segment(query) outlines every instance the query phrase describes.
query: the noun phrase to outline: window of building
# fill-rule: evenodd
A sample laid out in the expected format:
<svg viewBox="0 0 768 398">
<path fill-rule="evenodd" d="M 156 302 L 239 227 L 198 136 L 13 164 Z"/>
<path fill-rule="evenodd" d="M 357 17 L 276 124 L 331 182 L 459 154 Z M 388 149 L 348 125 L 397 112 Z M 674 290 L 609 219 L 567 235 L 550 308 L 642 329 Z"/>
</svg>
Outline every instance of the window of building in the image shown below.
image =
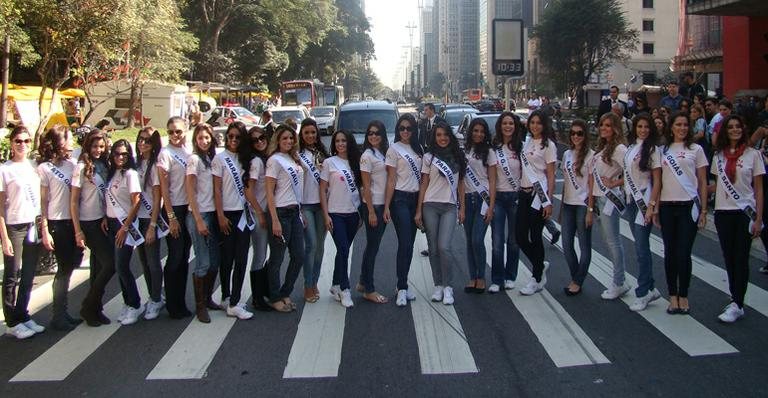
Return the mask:
<svg viewBox="0 0 768 398">
<path fill-rule="evenodd" d="M 655 85 L 656 83 L 656 73 L 654 72 L 642 72 L 641 78 L 642 80 L 642 84 L 647 85 Z"/>
<path fill-rule="evenodd" d="M 654 53 L 654 43 L 650 43 L 647 42 L 643 43 L 643 54 L 648 55 L 653 55 Z"/>
<path fill-rule="evenodd" d="M 642 0 L 643 8 L 654 8 L 653 0 Z"/>
<path fill-rule="evenodd" d="M 654 30 L 654 20 L 643 20 L 642 23 L 642 30 L 645 32 L 653 32 Z"/>
</svg>

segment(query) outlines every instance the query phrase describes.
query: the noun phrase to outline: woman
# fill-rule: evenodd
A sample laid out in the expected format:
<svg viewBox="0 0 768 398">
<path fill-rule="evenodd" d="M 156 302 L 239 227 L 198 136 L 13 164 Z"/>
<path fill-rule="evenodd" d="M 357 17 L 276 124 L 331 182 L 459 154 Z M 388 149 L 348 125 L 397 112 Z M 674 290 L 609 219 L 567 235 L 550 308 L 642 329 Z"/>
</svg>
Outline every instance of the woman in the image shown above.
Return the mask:
<svg viewBox="0 0 768 398">
<path fill-rule="evenodd" d="M 665 122 L 666 123 L 670 123 L 670 116 L 672 112 L 669 107 L 664 106 L 660 106 L 659 109 L 659 116 L 662 117 Z"/>
<path fill-rule="evenodd" d="M 216 154 L 217 140 L 211 126 L 207 124 L 199 124 L 194 130 L 192 139 L 193 145 L 193 153 L 188 159 L 186 168 L 185 187 L 188 200 L 188 213 L 185 221 L 187 229 L 190 233 L 192 243 L 195 253 L 193 280 L 197 319 L 203 323 L 210 323 L 209 310 L 221 309 L 220 305 L 214 304 L 211 298 L 220 261 L 220 240 L 213 191 L 212 161 Z"/>
<path fill-rule="evenodd" d="M 542 290 L 547 282 L 546 272 L 549 266 L 549 262 L 544 261 L 544 251 L 542 237 L 542 232 L 545 220 L 552 216 L 552 203 L 550 196 L 554 190 L 555 178 L 556 146 L 553 140 L 554 134 L 551 128 L 550 121 L 544 114 L 538 111 L 534 111 L 527 120 L 527 128 L 532 138 L 525 142 L 520 153 L 522 167 L 521 188 L 518 217 L 515 227 L 517 243 L 531 263 L 533 268 L 532 277 L 526 286 L 521 289 L 520 293 L 524 295 L 532 295 Z"/>
<path fill-rule="evenodd" d="M 408 113 L 400 116 L 396 124 L 394 143 L 386 153 L 385 162 L 387 169 L 387 178 L 383 218 L 385 223 L 394 222 L 398 242 L 396 260 L 397 290 L 396 305 L 400 307 L 407 306 L 407 301 L 416 299 L 416 295 L 408 290 L 408 275 L 410 268 L 416 231 L 416 225 L 414 220 L 421 176 L 422 159 L 423 151 L 416 138 L 417 126 L 415 118 Z"/>
<path fill-rule="evenodd" d="M 693 128 L 694 140 L 699 146 L 701 146 L 707 156 L 707 160 L 711 162 L 711 155 L 712 157 L 710 138 L 707 134 L 707 125 L 703 108 L 699 105 L 692 105 L 690 112 L 690 124 Z"/>
<path fill-rule="evenodd" d="M 417 228 L 425 230 L 427 237 L 429 257 L 435 287 L 431 298 L 433 302 L 441 302 L 445 305 L 453 305 L 454 299 L 452 285 L 452 267 L 453 257 L 451 247 L 455 225 L 464 223 L 465 213 L 465 195 L 464 176 L 467 165 L 466 157 L 461 151 L 450 126 L 446 122 L 440 121 L 433 126 L 434 138 L 427 145 L 432 150 L 424 155 L 421 171 L 422 175 L 416 211 L 414 218 Z"/>
<path fill-rule="evenodd" d="M 250 156 L 251 150 L 250 137 L 244 124 L 236 121 L 230 124 L 226 133 L 225 150 L 216 155 L 211 164 L 213 183 L 214 200 L 218 225 L 221 236 L 221 253 L 220 276 L 222 300 L 221 304 L 229 316 L 244 320 L 252 318 L 253 314 L 245 309 L 245 304 L 240 304 L 240 298 L 245 276 L 250 240 L 250 233 L 255 221 L 245 197 L 245 183 L 249 180 L 244 170 L 250 170 Z"/>
<path fill-rule="evenodd" d="M 136 140 L 137 156 L 137 170 L 142 191 L 141 196 L 141 204 L 139 208 L 139 230 L 144 233 L 145 242 L 137 247 L 138 252 L 150 298 L 146 305 L 145 319 L 149 320 L 156 319 L 164 306 L 161 295 L 163 274 L 160 258 L 160 240 L 168 233 L 168 226 L 164 219 L 159 216 L 161 207 L 160 202 L 161 197 L 156 165 L 158 156 L 161 150 L 161 142 L 160 133 L 152 127 L 148 126 L 140 130 Z"/>
<path fill-rule="evenodd" d="M 613 268 L 613 277 L 612 284 L 600 296 L 606 300 L 614 300 L 624 295 L 630 288 L 625 282 L 625 261 L 623 245 L 621 241 L 620 224 L 621 216 L 626 208 L 624 195 L 621 189 L 624 183 L 624 157 L 627 151 L 621 119 L 614 114 L 605 114 L 599 118 L 598 129 L 599 137 L 593 164 L 590 170 L 589 184 L 591 193 L 588 204 L 587 225 L 592 226 L 595 206 L 598 206 L 600 222 L 603 239 L 610 252 Z"/>
<path fill-rule="evenodd" d="M 129 325 L 137 322 L 145 308 L 141 300 L 134 276 L 130 268 L 130 263 L 134 248 L 145 241 L 138 229 L 137 217 L 140 205 L 141 187 L 131 147 L 127 140 L 121 139 L 111 146 L 109 162 L 109 169 L 107 177 L 107 189 L 105 193 L 106 203 L 106 213 L 108 220 L 108 232 L 110 239 L 114 242 L 116 270 L 120 281 L 124 305 L 118 320 L 122 325 Z"/>
<path fill-rule="evenodd" d="M 488 226 L 493 218 L 496 198 L 497 161 L 495 153 L 491 149 L 491 134 L 484 118 L 474 118 L 468 127 L 470 136 L 465 147 L 465 155 L 467 165 L 465 183 L 465 201 L 466 205 L 464 229 L 466 238 L 466 247 L 470 281 L 465 288 L 465 292 L 475 292 L 479 293 L 485 290 L 485 276 L 486 262 L 485 237 Z M 504 267 L 499 263 L 496 268 L 492 268 L 492 284 L 488 290 L 492 293 L 498 293 L 504 282 Z"/>
<path fill-rule="evenodd" d="M 74 268 L 80 265 L 83 257 L 83 250 L 76 245 L 74 228 L 70 214 L 70 186 L 75 165 L 70 159 L 72 148 L 72 136 L 67 128 L 57 124 L 47 131 L 40 142 L 37 172 L 40 178 L 40 197 L 43 247 L 55 254 L 58 267 L 53 282 L 53 304 L 52 319 L 49 326 L 55 330 L 70 331 L 83 321 L 72 317 L 67 312 L 69 283 Z"/>
<path fill-rule="evenodd" d="M 30 316 L 27 309 L 31 294 L 40 249 L 39 238 L 39 229 L 36 220 L 40 213 L 40 179 L 32 162 L 28 159 L 32 142 L 31 136 L 25 127 L 19 126 L 12 130 L 9 136 L 11 151 L 11 159 L 0 166 L 0 234 L 4 256 L 3 285 L 2 293 L 4 318 L 8 329 L 6 333 L 20 339 L 25 339 L 44 331 L 44 327 L 37 324 Z"/>
<path fill-rule="evenodd" d="M 361 214 L 366 230 L 366 245 L 362 258 L 360 277 L 357 290 L 363 293 L 365 299 L 374 303 L 383 304 L 390 300 L 376 291 L 374 285 L 374 266 L 381 240 L 386 228 L 386 224 L 383 219 L 387 174 L 385 162 L 385 155 L 389 148 L 385 125 L 381 121 L 375 120 L 369 123 L 360 161 L 363 203 L 360 208 Z"/>
<path fill-rule="evenodd" d="M 643 311 L 649 303 L 662 297 L 654 285 L 652 258 L 649 241 L 652 227 L 653 214 L 658 211 L 658 198 L 661 188 L 661 171 L 659 154 L 657 149 L 659 135 L 649 115 L 638 115 L 633 120 L 633 127 L 629 134 L 629 141 L 630 145 L 624 158 L 624 187 L 628 200 L 626 213 L 634 240 L 634 245 L 639 269 L 635 293 L 636 299 L 630 306 L 631 311 Z"/>
<path fill-rule="evenodd" d="M 268 311 L 272 309 L 265 298 L 268 294 L 267 275 L 265 264 L 269 233 L 265 213 L 267 207 L 265 187 L 267 152 L 268 143 L 266 134 L 261 127 L 255 126 L 248 131 L 251 141 L 254 156 L 250 163 L 249 178 L 247 184 L 246 197 L 255 214 L 256 222 L 251 233 L 251 243 L 253 250 L 253 254 L 250 273 L 250 278 L 252 293 L 252 305 L 255 310 L 262 311 Z"/>
<path fill-rule="evenodd" d="M 304 185 L 304 170 L 300 163 L 295 130 L 286 125 L 280 125 L 276 128 L 269 150 L 270 156 L 267 162 L 265 187 L 268 210 L 267 227 L 270 232 L 269 241 L 269 257 L 266 264 L 270 303 L 270 307 L 279 312 L 290 312 L 295 310 L 295 305 L 289 298 L 304 261 L 304 226 L 300 211 L 300 204 L 302 200 L 302 189 Z M 280 282 L 280 271 L 286 247 L 289 251 L 290 259 L 282 286 Z"/>
<path fill-rule="evenodd" d="M 564 153 L 562 163 L 562 172 L 564 179 L 560 214 L 562 229 L 562 242 L 564 255 L 570 271 L 571 281 L 564 291 L 567 296 L 574 296 L 580 294 L 591 262 L 592 238 L 592 226 L 587 224 L 587 217 L 589 213 L 588 200 L 590 190 L 589 179 L 594 153 L 589 144 L 589 131 L 586 121 L 577 118 L 572 124 L 570 130 L 570 148 Z M 577 235 L 579 240 L 580 258 L 575 253 L 574 239 Z"/>
<path fill-rule="evenodd" d="M 186 307 L 186 284 L 188 276 L 188 262 L 191 243 L 189 232 L 186 227 L 186 220 L 188 212 L 188 200 L 184 185 L 189 154 L 185 146 L 186 142 L 186 127 L 184 119 L 177 117 L 171 117 L 167 123 L 168 139 L 169 144 L 165 146 L 158 157 L 157 168 L 163 205 L 168 221 L 170 232 L 166 239 L 168 255 L 164 269 L 166 308 L 171 319 L 182 319 L 193 315 Z"/>
<path fill-rule="evenodd" d="M 100 130 L 94 130 L 85 137 L 82 151 L 72 177 L 72 186 L 70 208 L 75 234 L 75 241 L 78 247 L 82 249 L 87 245 L 90 251 L 90 287 L 81 307 L 80 315 L 89 326 L 96 327 L 112 322 L 102 313 L 103 305 L 102 301 L 106 286 L 115 273 L 114 250 L 114 242 L 108 238 L 104 198 L 101 190 L 106 184 L 108 171 L 106 151 L 106 137 Z"/>
<path fill-rule="evenodd" d="M 353 306 L 350 289 L 348 265 L 349 260 L 350 248 L 360 224 L 360 216 L 358 212 L 360 205 L 360 198 L 359 187 L 361 183 L 360 168 L 360 153 L 354 138 L 351 133 L 341 130 L 334 132 L 331 138 L 331 156 L 323 162 L 319 189 L 321 208 L 323 212 L 325 228 L 330 232 L 336 247 L 332 284 L 330 294 L 347 309 Z"/>
<path fill-rule="evenodd" d="M 662 186 L 660 196 L 659 213 L 653 221 L 660 224 L 665 252 L 664 260 L 670 303 L 667 312 L 671 314 L 688 314 L 690 310 L 688 299 L 688 291 L 692 269 L 691 255 L 698 228 L 704 228 L 706 224 L 707 203 L 706 168 L 708 164 L 703 149 L 693 142 L 693 136 L 687 115 L 679 112 L 672 115 L 670 125 L 665 134 L 665 143 L 661 149 Z"/>
<path fill-rule="evenodd" d="M 306 172 L 303 187 L 303 198 L 301 204 L 302 213 L 306 228 L 304 236 L 305 240 L 304 293 L 305 302 L 314 303 L 319 299 L 319 292 L 317 288 L 324 251 L 324 244 L 326 236 L 326 228 L 323 213 L 320 206 L 319 185 L 323 162 L 328 156 L 328 152 L 320 139 L 316 122 L 311 117 L 302 121 L 299 133 L 299 159 Z"/>
<path fill-rule="evenodd" d="M 667 124 L 663 117 L 658 116 L 660 117 L 653 117 L 653 123 L 655 126 L 657 131 L 660 132 L 665 132 L 667 129 Z M 661 138 L 662 141 L 666 139 L 663 135 Z M 661 145 L 664 142 L 660 142 Z"/>
<path fill-rule="evenodd" d="M 522 145 L 525 134 L 525 129 L 518 116 L 511 112 L 507 111 L 501 114 L 495 125 L 495 134 L 492 142 L 494 154 L 497 160 L 496 175 L 496 195 L 491 226 L 492 236 L 492 279 L 495 271 L 501 273 L 504 289 L 509 290 L 514 289 L 517 276 L 520 251 L 515 234 L 517 221 L 520 184 L 522 170 L 519 155 L 522 150 Z M 486 284 L 483 278 L 475 283 L 473 292 L 481 293 Z M 506 262 L 504 253 L 506 243 Z"/>
<path fill-rule="evenodd" d="M 682 99 L 679 103 L 679 110 L 680 112 L 689 113 L 690 109 L 690 104 L 688 100 L 686 99 Z"/>
<path fill-rule="evenodd" d="M 716 175 L 715 224 L 718 234 L 727 272 L 731 297 L 731 302 L 718 317 L 721 322 L 732 323 L 744 316 L 744 299 L 749 281 L 749 261 L 752 239 L 759 237 L 763 226 L 763 181 L 762 177 L 765 173 L 765 167 L 760 153 L 749 146 L 749 138 L 744 121 L 740 116 L 730 115 L 723 120 L 726 134 L 719 134 L 715 146 L 716 152 L 710 172 Z"/>
</svg>

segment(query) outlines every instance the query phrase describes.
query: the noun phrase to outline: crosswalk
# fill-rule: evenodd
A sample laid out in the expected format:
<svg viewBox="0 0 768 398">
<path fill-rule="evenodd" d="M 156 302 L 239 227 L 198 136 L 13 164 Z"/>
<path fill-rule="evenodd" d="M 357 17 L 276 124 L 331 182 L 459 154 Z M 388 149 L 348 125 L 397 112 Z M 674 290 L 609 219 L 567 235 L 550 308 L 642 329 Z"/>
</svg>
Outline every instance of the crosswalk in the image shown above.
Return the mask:
<svg viewBox="0 0 768 398">
<path fill-rule="evenodd" d="M 291 315 L 271 314 L 297 318 L 289 330 L 275 331 L 291 338 L 285 349 L 275 347 L 274 359 L 268 366 L 279 366 L 283 379 L 337 378 L 343 366 L 355 366 L 345 362 L 345 340 L 367 338 L 357 334 L 349 321 L 354 311 L 377 311 L 383 306 L 356 304 L 355 308 L 345 309 L 328 296 L 335 253 L 331 237 L 325 240 L 325 252 L 319 285 L 321 300 L 313 304 L 299 304 L 299 311 Z M 427 258 L 418 254 L 426 245 L 425 235 L 418 233 L 416 239 L 409 283 L 418 298 L 410 303 L 410 324 L 402 326 L 413 329 L 414 342 L 401 345 L 402 349 L 417 348 L 411 352 L 397 352 L 392 355 L 418 356 L 421 374 L 428 375 L 473 374 L 484 372 L 478 365 L 478 343 L 466 332 L 467 304 L 451 306 L 431 302 L 432 277 Z M 519 335 L 502 336 L 516 344 L 541 346 L 544 357 L 538 359 L 560 369 L 595 366 L 619 366 L 623 360 L 605 348 L 604 336 L 597 336 L 587 326 L 591 319 L 568 311 L 563 294 L 557 294 L 558 287 L 548 286 L 542 293 L 529 297 L 521 296 L 517 290 L 507 290 L 503 302 L 505 310 L 517 312 L 536 341 L 518 341 Z M 192 318 L 186 323 L 141 376 L 147 380 L 194 380 L 208 377 L 210 367 L 232 336 L 240 322 L 220 311 L 212 311 L 210 324 L 203 324 Z M 82 325 L 52 343 L 8 380 L 14 382 L 66 381 L 77 369 L 94 360 L 94 352 L 120 343 L 120 323 L 114 323 L 97 328 Z M 665 313 L 668 302 L 661 298 L 642 312 L 634 313 L 626 308 L 635 298 L 632 290 L 619 301 L 624 303 L 625 317 L 642 322 L 676 347 L 687 357 L 738 355 L 743 348 L 695 316 L 670 316 Z M 707 259 L 693 256 L 694 277 L 721 292 L 726 301 L 728 289 L 725 271 Z M 599 248 L 593 248 L 590 278 L 603 286 L 609 286 L 612 280 L 612 264 Z M 751 283 L 745 304 L 763 316 L 768 316 L 768 291 Z M 33 314 L 50 305 L 50 289 L 45 284 L 34 290 L 30 310 Z M 112 319 L 116 318 L 122 306 L 122 298 L 118 291 L 105 306 L 105 313 Z M 72 290 L 82 288 L 87 279 L 87 270 L 77 270 L 73 276 Z M 664 256 L 660 237 L 651 235 L 651 249 L 657 261 Z M 381 265 L 394 275 L 394 254 L 390 252 L 379 256 Z M 526 264 L 521 261 L 517 286 L 523 286 L 531 276 Z M 147 298 L 146 286 L 141 275 L 136 281 L 143 299 Z M 243 288 L 243 302 L 250 298 L 250 284 L 247 278 Z M 629 224 L 622 219 L 621 234 L 630 240 Z M 268 322 L 273 318 L 256 314 L 251 323 Z M 489 260 L 491 251 L 491 231 L 487 232 L 485 243 Z M 561 269 L 566 269 L 562 256 L 549 259 Z M 462 257 L 456 254 L 456 271 L 464 272 Z M 632 272 L 627 272 L 627 283 L 637 285 Z M 456 278 L 456 291 L 460 292 L 462 278 Z M 152 328 L 151 324 L 139 322 L 135 327 Z M 0 354 L 3 344 L 15 344 L 9 340 L 0 342 Z M 297 283 L 297 290 L 303 288 L 301 278 Z M 457 301 L 467 297 L 457 292 Z M 563 251 L 559 242 L 554 248 Z M 656 275 L 658 281 L 664 275 Z"/>
</svg>

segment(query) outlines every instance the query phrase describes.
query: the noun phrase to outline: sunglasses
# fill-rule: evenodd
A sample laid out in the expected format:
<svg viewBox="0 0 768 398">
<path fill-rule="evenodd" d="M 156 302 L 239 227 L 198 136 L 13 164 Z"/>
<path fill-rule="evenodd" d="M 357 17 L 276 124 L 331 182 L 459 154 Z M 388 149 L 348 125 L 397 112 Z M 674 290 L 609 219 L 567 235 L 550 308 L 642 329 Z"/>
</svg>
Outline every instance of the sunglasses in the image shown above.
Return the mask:
<svg viewBox="0 0 768 398">
<path fill-rule="evenodd" d="M 570 135 L 572 136 L 583 137 L 584 135 L 584 131 L 582 130 L 570 130 Z"/>
<path fill-rule="evenodd" d="M 180 129 L 169 129 L 168 132 L 169 135 L 180 135 L 184 133 L 184 131 Z"/>
<path fill-rule="evenodd" d="M 256 137 L 252 137 L 252 141 L 255 143 L 258 142 L 262 142 L 267 140 L 266 136 L 260 136 Z"/>
<path fill-rule="evenodd" d="M 369 130 L 367 133 L 368 136 L 375 136 L 379 134 L 379 131 L 377 130 Z"/>
<path fill-rule="evenodd" d="M 33 141 L 32 140 L 28 138 L 26 139 L 15 139 L 13 140 L 15 144 L 29 144 Z"/>
<path fill-rule="evenodd" d="M 406 131 L 406 130 L 411 132 L 415 131 L 415 128 L 412 126 L 399 126 L 398 130 L 401 132 Z"/>
<path fill-rule="evenodd" d="M 240 136 L 239 135 L 229 134 L 227 136 L 228 139 L 233 140 L 239 140 L 240 138 Z"/>
<path fill-rule="evenodd" d="M 137 143 L 140 144 L 147 144 L 151 143 L 151 138 L 149 137 L 140 137 L 137 139 Z"/>
</svg>

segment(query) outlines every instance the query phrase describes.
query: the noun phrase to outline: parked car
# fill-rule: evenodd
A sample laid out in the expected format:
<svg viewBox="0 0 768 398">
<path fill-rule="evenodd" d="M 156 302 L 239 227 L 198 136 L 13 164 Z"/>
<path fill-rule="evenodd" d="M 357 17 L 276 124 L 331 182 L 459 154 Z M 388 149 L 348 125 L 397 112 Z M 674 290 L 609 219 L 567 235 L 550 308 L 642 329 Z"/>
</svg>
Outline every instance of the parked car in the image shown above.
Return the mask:
<svg viewBox="0 0 768 398">
<path fill-rule="evenodd" d="M 463 149 L 466 138 L 469 134 L 468 130 L 469 126 L 473 119 L 478 118 L 483 118 L 486 122 L 492 135 L 495 133 L 495 126 L 501 112 L 479 112 L 477 113 L 469 113 L 465 114 L 458 127 L 456 135 L 460 145 Z"/>
<path fill-rule="evenodd" d="M 477 109 L 470 107 L 452 107 L 445 110 L 441 113 L 441 117 L 450 125 L 459 142 L 463 142 L 465 138 L 459 131 L 459 126 L 466 115 L 470 113 L 477 113 Z"/>
<path fill-rule="evenodd" d="M 335 121 L 337 110 L 336 106 L 317 106 L 310 109 L 310 116 L 314 118 L 317 123 L 319 131 L 321 135 L 330 135 L 334 132 L 333 127 Z"/>
<path fill-rule="evenodd" d="M 360 101 L 347 103 L 339 107 L 338 114 L 335 121 L 333 131 L 343 130 L 347 131 L 357 136 L 356 140 L 359 145 L 364 141 L 367 128 L 369 123 L 373 120 L 378 120 L 382 122 L 386 129 L 389 142 L 393 142 L 396 124 L 399 117 L 397 105 L 386 101 Z"/>
<path fill-rule="evenodd" d="M 286 119 L 291 118 L 295 120 L 297 124 L 300 124 L 303 119 L 311 117 L 309 111 L 304 105 L 297 106 L 288 106 L 276 107 L 269 109 L 272 114 L 272 120 L 277 123 L 283 123 Z"/>
<path fill-rule="evenodd" d="M 235 121 L 239 121 L 248 126 L 259 124 L 260 118 L 244 107 L 222 106 L 217 106 L 211 113 L 211 117 L 209 118 L 208 123 L 215 127 L 218 126 L 227 126 Z"/>
</svg>

